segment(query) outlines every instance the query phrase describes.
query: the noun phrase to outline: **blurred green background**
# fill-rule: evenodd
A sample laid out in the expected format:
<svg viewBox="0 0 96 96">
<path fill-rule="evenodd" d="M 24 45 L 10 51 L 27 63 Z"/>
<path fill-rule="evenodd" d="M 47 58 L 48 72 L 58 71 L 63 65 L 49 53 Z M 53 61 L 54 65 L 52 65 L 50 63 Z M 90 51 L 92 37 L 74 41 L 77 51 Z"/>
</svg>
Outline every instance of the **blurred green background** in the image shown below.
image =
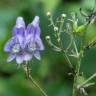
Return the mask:
<svg viewBox="0 0 96 96">
<path fill-rule="evenodd" d="M 6 60 L 8 54 L 3 51 L 3 47 L 6 41 L 11 37 L 12 27 L 14 26 L 16 18 L 19 16 L 23 16 L 25 20 L 26 24 L 30 23 L 33 19 L 35 15 L 39 15 L 40 17 L 40 24 L 42 31 L 41 37 L 42 37 L 45 46 L 45 50 L 41 53 L 41 58 L 43 58 L 39 61 L 34 58 L 31 63 L 32 73 L 33 78 L 36 80 L 49 96 L 71 96 L 72 89 L 73 77 L 72 76 L 68 76 L 68 72 L 71 72 L 70 68 L 67 65 L 67 63 L 62 54 L 54 52 L 48 45 L 45 39 L 45 36 L 53 34 L 53 30 L 48 27 L 48 21 L 46 16 L 46 12 L 49 11 L 53 14 L 55 18 L 61 14 L 64 13 L 68 15 L 68 17 L 72 11 L 77 12 L 78 16 L 78 17 L 81 21 L 85 18 L 82 18 L 80 14 L 79 9 L 81 7 L 86 10 L 88 10 L 94 7 L 95 6 L 96 8 L 96 5 L 93 0 L 0 0 L 0 96 L 42 96 L 38 89 L 28 82 L 25 78 L 22 68 L 18 69 L 16 68 L 16 64 L 15 59 L 13 62 L 7 63 Z M 83 71 L 86 77 L 90 76 L 94 73 L 96 72 L 96 48 L 92 48 L 94 49 L 88 50 L 85 52 L 85 56 L 86 55 L 83 60 L 81 67 L 81 71 Z M 91 26 L 87 32 L 86 42 L 87 42 L 96 36 L 96 24 L 95 26 Z M 96 96 L 96 84 L 95 86 L 87 89 L 88 95 L 89 96 Z M 96 82 L 96 79 L 92 80 Z M 64 42 L 66 41 L 65 39 Z M 77 95 L 80 96 L 82 95 Z"/>
</svg>

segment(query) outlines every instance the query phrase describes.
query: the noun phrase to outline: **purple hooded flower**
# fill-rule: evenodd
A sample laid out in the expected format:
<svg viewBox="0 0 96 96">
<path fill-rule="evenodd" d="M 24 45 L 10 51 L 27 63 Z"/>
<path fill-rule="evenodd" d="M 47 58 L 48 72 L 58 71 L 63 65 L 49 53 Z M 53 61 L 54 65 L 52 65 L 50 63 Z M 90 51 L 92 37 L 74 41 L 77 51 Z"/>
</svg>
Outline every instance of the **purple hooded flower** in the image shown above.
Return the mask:
<svg viewBox="0 0 96 96">
<path fill-rule="evenodd" d="M 23 50 L 21 50 L 25 47 L 23 47 L 24 43 L 24 37 L 25 29 L 25 25 L 24 21 L 22 17 L 18 17 L 16 21 L 16 24 L 13 29 L 13 34 L 12 38 L 8 40 L 4 47 L 4 51 L 11 53 L 10 54 L 7 59 L 8 62 L 12 61 L 15 57 L 16 58 L 16 62 L 19 64 L 23 62 Z"/>
<path fill-rule="evenodd" d="M 31 58 L 33 56 L 40 60 L 40 51 L 45 49 L 44 48 L 42 41 L 40 37 L 41 30 L 39 26 L 39 17 L 37 16 L 35 16 L 34 21 L 33 19 L 32 23 L 30 23 L 27 27 L 25 34 L 26 35 L 26 39 L 25 43 L 26 47 L 25 49 L 27 52 L 27 53 L 31 55 Z"/>
<path fill-rule="evenodd" d="M 26 29 L 25 24 L 25 23 L 22 17 L 18 17 L 16 21 L 16 24 L 13 29 L 13 34 L 12 38 L 8 40 L 4 47 L 4 51 L 8 52 L 11 54 L 8 57 L 7 61 L 11 61 L 16 58 L 17 65 L 18 64 L 23 63 L 23 61 L 29 61 L 33 58 L 31 57 L 34 56 L 38 59 L 40 60 L 40 51 L 45 49 L 44 48 L 42 41 L 40 37 L 40 33 L 41 31 L 39 25 L 39 17 L 37 16 L 36 15 L 32 23 L 30 23 L 27 27 Z"/>
</svg>

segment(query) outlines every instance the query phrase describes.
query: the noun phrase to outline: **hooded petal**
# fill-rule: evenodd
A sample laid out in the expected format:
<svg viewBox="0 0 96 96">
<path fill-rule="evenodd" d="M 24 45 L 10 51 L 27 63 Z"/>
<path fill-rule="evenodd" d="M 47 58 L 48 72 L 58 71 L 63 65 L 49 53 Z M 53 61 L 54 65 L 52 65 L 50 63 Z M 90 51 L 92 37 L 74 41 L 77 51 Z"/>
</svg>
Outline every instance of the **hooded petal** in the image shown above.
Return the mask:
<svg viewBox="0 0 96 96">
<path fill-rule="evenodd" d="M 34 57 L 39 60 L 41 59 L 40 54 L 40 52 L 39 51 L 35 51 L 34 53 Z"/>
<path fill-rule="evenodd" d="M 21 48 L 24 48 L 25 47 L 24 42 L 24 37 L 20 35 L 17 35 L 16 37 L 18 41 L 18 43 L 19 43 Z"/>
<path fill-rule="evenodd" d="M 14 36 L 18 39 L 19 45 L 20 43 L 21 48 L 24 48 L 24 44 L 25 30 L 25 23 L 23 19 L 23 17 L 18 17 L 16 21 L 16 24 L 13 29 L 13 35 L 16 35 Z"/>
<path fill-rule="evenodd" d="M 25 27 L 25 23 L 23 17 L 18 17 L 16 21 L 16 24 L 13 29 L 13 35 L 24 35 Z"/>
<path fill-rule="evenodd" d="M 36 27 L 35 31 L 35 35 L 38 35 L 40 37 L 41 30 L 39 26 L 37 27 Z"/>
<path fill-rule="evenodd" d="M 22 28 L 20 27 L 25 28 L 25 23 L 23 17 L 17 17 L 16 24 L 17 29 L 18 28 Z"/>
<path fill-rule="evenodd" d="M 17 54 L 16 59 L 17 64 L 19 64 L 23 63 L 23 59 L 24 61 L 23 55 L 18 55 Z"/>
<path fill-rule="evenodd" d="M 27 29 L 25 33 L 25 37 L 26 41 L 25 39 L 25 44 L 29 43 L 31 39 L 33 42 L 34 38 L 35 29 L 32 24 L 29 24 L 27 27 Z"/>
<path fill-rule="evenodd" d="M 35 37 L 38 36 L 40 37 L 40 34 L 41 30 L 39 26 L 39 16 L 35 16 L 35 17 L 32 23 L 31 23 L 27 26 L 26 35 L 25 34 L 26 38 L 26 39 L 25 43 L 26 41 L 25 45 L 26 44 L 30 42 L 34 42 L 35 41 Z"/>
<path fill-rule="evenodd" d="M 31 34 L 33 34 L 35 30 L 34 26 L 33 26 L 31 22 L 30 24 L 28 24 L 26 32 L 26 35 Z"/>
<path fill-rule="evenodd" d="M 12 54 L 12 53 L 8 56 L 7 61 L 8 62 L 9 62 L 13 60 L 16 56 L 16 54 Z"/>
<path fill-rule="evenodd" d="M 35 27 L 39 26 L 39 18 L 40 20 L 39 16 L 35 16 L 32 22 L 32 25 Z"/>
<path fill-rule="evenodd" d="M 17 38 L 13 37 L 12 38 L 8 40 L 4 47 L 4 51 L 9 52 L 12 45 L 14 45 L 16 43 L 16 39 Z"/>
<path fill-rule="evenodd" d="M 23 28 L 18 28 L 14 26 L 12 32 L 13 32 L 13 36 L 19 35 L 24 36 L 25 32 L 24 33 L 25 29 Z"/>
<path fill-rule="evenodd" d="M 34 29 L 34 35 L 36 35 L 40 36 L 41 28 L 40 30 L 39 23 L 40 22 L 39 18 L 40 20 L 39 16 L 35 16 L 35 17 L 32 23 L 31 23 L 34 27 L 35 31 Z"/>
<path fill-rule="evenodd" d="M 33 34 L 33 36 L 36 34 L 40 35 L 40 31 L 39 22 L 39 16 L 35 16 L 35 17 L 32 22 L 33 23 L 31 23 L 27 26 L 27 30 L 26 33 L 29 34 Z"/>
<path fill-rule="evenodd" d="M 44 50 L 44 46 L 42 41 L 40 37 L 38 36 L 36 36 L 35 41 L 39 47 L 39 50 Z"/>
</svg>

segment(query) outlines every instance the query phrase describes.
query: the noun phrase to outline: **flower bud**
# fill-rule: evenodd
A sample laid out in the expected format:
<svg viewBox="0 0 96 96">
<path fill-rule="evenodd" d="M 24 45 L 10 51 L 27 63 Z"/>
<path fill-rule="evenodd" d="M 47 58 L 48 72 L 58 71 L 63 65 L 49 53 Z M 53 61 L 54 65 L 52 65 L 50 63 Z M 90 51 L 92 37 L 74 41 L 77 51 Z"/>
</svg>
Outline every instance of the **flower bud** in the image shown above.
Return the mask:
<svg viewBox="0 0 96 96">
<path fill-rule="evenodd" d="M 55 26 L 54 29 L 54 31 L 58 31 L 58 27 Z"/>
<path fill-rule="evenodd" d="M 65 18 L 66 16 L 67 15 L 63 13 L 62 15 L 61 13 L 62 18 Z"/>
<path fill-rule="evenodd" d="M 45 14 L 49 17 L 52 15 L 50 14 L 52 13 L 48 12 Z"/>
<path fill-rule="evenodd" d="M 50 40 L 50 36 L 46 36 L 46 40 Z"/>
</svg>

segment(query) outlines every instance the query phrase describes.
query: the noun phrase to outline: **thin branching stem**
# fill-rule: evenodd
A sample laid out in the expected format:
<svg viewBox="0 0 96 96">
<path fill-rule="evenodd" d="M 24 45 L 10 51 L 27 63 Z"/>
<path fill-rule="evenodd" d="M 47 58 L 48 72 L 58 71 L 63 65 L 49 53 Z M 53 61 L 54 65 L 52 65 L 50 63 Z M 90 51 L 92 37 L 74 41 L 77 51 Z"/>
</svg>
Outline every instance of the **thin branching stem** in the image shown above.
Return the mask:
<svg viewBox="0 0 96 96">
<path fill-rule="evenodd" d="M 63 50 L 64 55 L 68 63 L 70 68 L 73 69 L 72 63 L 71 62 L 66 52 L 66 51 Z"/>
<path fill-rule="evenodd" d="M 57 37 L 58 35 L 57 40 L 59 45 L 63 52 L 66 59 L 68 63 L 70 68 L 73 69 L 72 63 L 71 62 L 67 54 L 66 50 L 64 50 L 63 45 L 61 39 L 61 34 L 64 23 L 64 18 L 61 17 L 61 21 L 60 19 L 61 23 L 60 21 L 59 31 L 57 33 Z"/>
<path fill-rule="evenodd" d="M 77 59 L 76 71 L 75 69 L 76 73 L 74 76 L 73 91 L 72 96 L 77 96 L 77 89 L 76 88 L 77 84 L 76 84 L 79 73 L 80 64 L 81 62 L 79 60 L 79 56 Z M 73 41 L 74 49 L 75 47 L 76 54 L 77 56 L 78 52 L 77 47 L 75 41 Z"/>
<path fill-rule="evenodd" d="M 32 82 L 41 92 L 43 96 L 48 96 L 43 90 L 37 83 L 30 74 L 29 77 L 30 81 L 32 81 Z"/>
</svg>

